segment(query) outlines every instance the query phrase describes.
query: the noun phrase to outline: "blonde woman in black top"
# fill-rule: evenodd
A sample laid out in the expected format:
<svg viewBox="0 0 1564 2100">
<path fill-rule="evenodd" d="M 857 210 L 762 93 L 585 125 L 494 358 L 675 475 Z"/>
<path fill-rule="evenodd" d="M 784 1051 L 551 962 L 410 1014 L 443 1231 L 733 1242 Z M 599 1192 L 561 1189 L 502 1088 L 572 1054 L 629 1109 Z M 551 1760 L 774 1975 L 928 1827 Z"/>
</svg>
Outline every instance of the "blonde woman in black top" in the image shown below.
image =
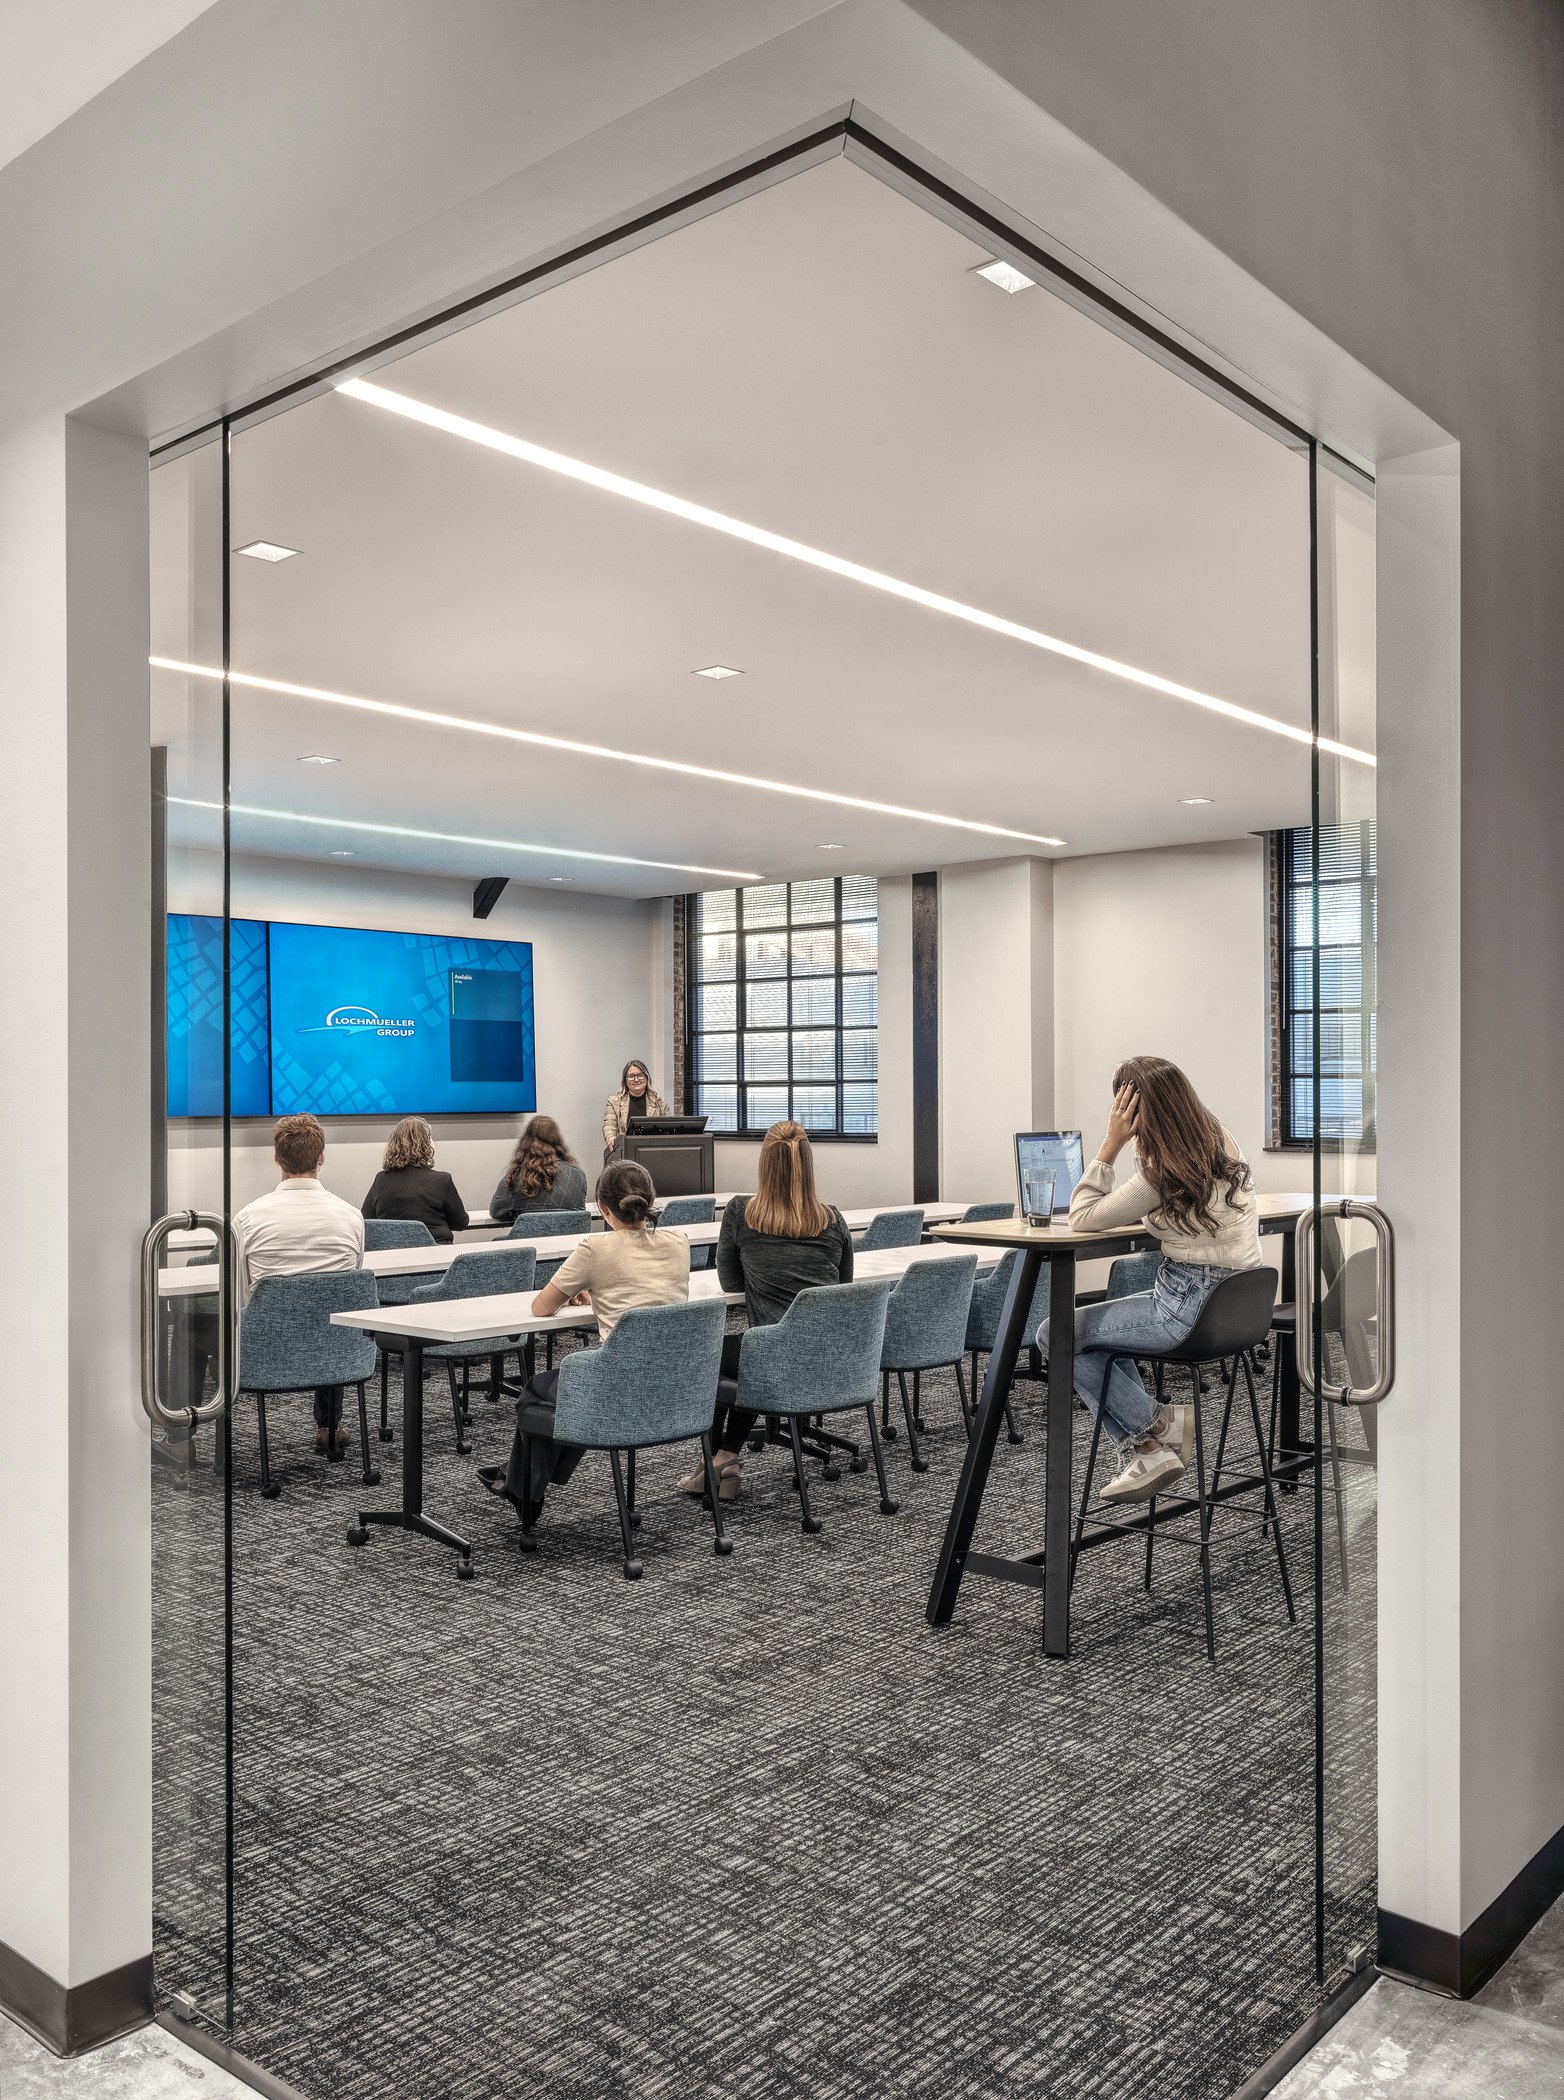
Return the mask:
<svg viewBox="0 0 1564 2100">
<path fill-rule="evenodd" d="M 801 1289 L 853 1280 L 853 1240 L 840 1211 L 817 1197 L 811 1144 L 804 1129 L 796 1122 L 781 1122 L 768 1129 L 759 1158 L 756 1195 L 731 1199 L 724 1212 L 717 1250 L 717 1269 L 724 1292 L 743 1290 L 750 1325 L 773 1324 L 781 1319 Z M 720 1402 L 715 1411 L 712 1438 L 720 1498 L 734 1500 L 741 1486 L 741 1452 L 757 1418 L 753 1412 Z M 722 1376 L 737 1377 L 741 1335 L 724 1338 Z M 701 1465 L 678 1484 L 684 1492 L 697 1496 L 706 1489 Z"/>
<path fill-rule="evenodd" d="M 451 1243 L 454 1231 L 467 1229 L 469 1217 L 450 1174 L 434 1168 L 434 1145 L 431 1127 L 422 1117 L 408 1116 L 398 1122 L 384 1152 L 382 1167 L 360 1207 L 364 1218 L 413 1220 L 424 1224 L 438 1243 Z"/>
</svg>

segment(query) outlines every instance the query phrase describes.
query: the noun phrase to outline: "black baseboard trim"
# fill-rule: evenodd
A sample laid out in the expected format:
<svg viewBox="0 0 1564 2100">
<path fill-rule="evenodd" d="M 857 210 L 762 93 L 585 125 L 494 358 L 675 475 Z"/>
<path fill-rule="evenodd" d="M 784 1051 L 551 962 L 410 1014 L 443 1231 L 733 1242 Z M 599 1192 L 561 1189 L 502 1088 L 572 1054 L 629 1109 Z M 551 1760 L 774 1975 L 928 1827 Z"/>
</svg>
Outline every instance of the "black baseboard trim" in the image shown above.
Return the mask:
<svg viewBox="0 0 1564 2100">
<path fill-rule="evenodd" d="M 1232 2100 L 1264 2100 L 1307 2055 L 1323 2037 L 1368 1990 L 1379 1973 L 1372 1964 L 1348 1978 L 1272 2056 L 1232 2095 Z"/>
<path fill-rule="evenodd" d="M 153 2015 L 152 1958 L 150 1954 L 80 1985 L 67 1988 L 8 1945 L 0 1941 L 0 2008 L 56 2055 L 71 2056 L 90 2049 L 149 2023 Z"/>
<path fill-rule="evenodd" d="M 1501 1893 L 1459 1936 L 1382 1909 L 1378 1915 L 1378 1965 L 1383 1971 L 1420 1987 L 1466 1999 L 1485 1986 L 1541 1917 L 1564 1893 L 1564 1831 L 1563 1827 L 1547 1841 Z"/>
<path fill-rule="evenodd" d="M 165 2006 L 156 2015 L 157 2023 L 184 2044 L 269 2100 L 305 2100 L 298 2090 L 242 2056 L 195 2023 L 185 2020 Z"/>
</svg>

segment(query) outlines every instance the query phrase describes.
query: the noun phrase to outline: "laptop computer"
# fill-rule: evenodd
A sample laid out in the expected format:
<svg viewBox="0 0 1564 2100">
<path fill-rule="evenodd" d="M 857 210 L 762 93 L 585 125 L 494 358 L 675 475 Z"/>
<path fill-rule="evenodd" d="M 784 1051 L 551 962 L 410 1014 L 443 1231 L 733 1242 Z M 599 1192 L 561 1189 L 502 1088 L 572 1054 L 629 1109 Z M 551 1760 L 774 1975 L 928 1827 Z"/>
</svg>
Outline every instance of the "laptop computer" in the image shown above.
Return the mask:
<svg viewBox="0 0 1564 2100">
<path fill-rule="evenodd" d="M 1029 1168 L 1051 1167 L 1055 1173 L 1053 1215 L 1067 1214 L 1073 1189 L 1084 1171 L 1082 1132 L 1076 1130 L 1017 1133 L 1014 1137 L 1019 1214 L 1024 1220 L 1035 1214 L 1030 1203 Z"/>
</svg>

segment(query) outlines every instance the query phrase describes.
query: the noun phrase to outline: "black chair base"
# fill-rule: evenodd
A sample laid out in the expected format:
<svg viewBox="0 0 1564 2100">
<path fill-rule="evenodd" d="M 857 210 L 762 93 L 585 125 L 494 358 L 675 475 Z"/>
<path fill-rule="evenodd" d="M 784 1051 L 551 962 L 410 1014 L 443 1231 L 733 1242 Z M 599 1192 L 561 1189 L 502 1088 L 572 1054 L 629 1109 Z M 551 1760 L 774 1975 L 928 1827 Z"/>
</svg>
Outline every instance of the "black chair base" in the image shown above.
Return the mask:
<svg viewBox="0 0 1564 2100">
<path fill-rule="evenodd" d="M 271 1470 L 267 1408 L 268 1392 L 257 1391 L 256 1395 L 262 1483 L 260 1492 L 263 1499 L 275 1500 L 280 1496 L 280 1485 L 273 1480 Z M 381 1473 L 369 1464 L 369 1432 L 365 1381 L 356 1381 L 361 1438 L 362 1468 L 361 1476 L 364 1486 L 380 1485 Z M 334 1435 L 328 1445 L 326 1456 L 329 1463 L 343 1462 L 346 1453 L 336 1447 Z M 299 1388 L 293 1390 L 314 1392 L 315 1388 Z"/>
<path fill-rule="evenodd" d="M 642 1513 L 636 1506 L 636 1447 L 627 1448 L 622 1465 L 620 1449 L 609 1447 L 609 1451 L 621 1537 L 623 1574 L 626 1581 L 640 1581 L 644 1566 L 634 1555 L 632 1534 L 642 1526 Z M 724 1528 L 709 1430 L 700 1438 L 707 1491 L 702 1503 L 711 1510 L 714 1530 L 713 1551 L 718 1557 L 728 1557 L 734 1545 Z M 516 1503 L 521 1524 L 517 1550 L 534 1554 L 539 1548 L 528 1496 Z M 522 1410 L 518 1422 L 523 1448 L 523 1476 L 529 1487 L 532 1479 L 532 1443 L 534 1434 L 545 1434 L 541 1420 L 530 1430 Z"/>
</svg>

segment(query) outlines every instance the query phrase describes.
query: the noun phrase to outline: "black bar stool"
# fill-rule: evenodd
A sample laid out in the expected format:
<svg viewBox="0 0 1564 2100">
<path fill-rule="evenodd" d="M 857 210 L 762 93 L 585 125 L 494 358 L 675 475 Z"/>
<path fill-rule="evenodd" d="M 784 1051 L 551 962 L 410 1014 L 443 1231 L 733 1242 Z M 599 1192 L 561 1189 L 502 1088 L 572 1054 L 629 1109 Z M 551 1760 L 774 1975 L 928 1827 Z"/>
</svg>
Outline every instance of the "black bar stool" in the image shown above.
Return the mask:
<svg viewBox="0 0 1564 2100">
<path fill-rule="evenodd" d="M 1196 1500 L 1158 1515 L 1156 1496 L 1149 1499 L 1145 1519 L 1132 1523 L 1101 1521 L 1102 1530 L 1132 1536 L 1144 1529 L 1147 1543 L 1145 1585 L 1150 1590 L 1155 1530 L 1193 1509 L 1197 1511 L 1208 1657 L 1214 1662 L 1214 1635 L 1210 1564 L 1212 1499 L 1207 1490 L 1204 1434 L 1200 1398 L 1202 1370 L 1227 1360 L 1230 1364 L 1212 1488 L 1221 1474 L 1240 1367 L 1243 1373 L 1260 1466 L 1265 1524 L 1273 1535 L 1289 1621 L 1297 1623 L 1277 1514 L 1267 1436 L 1261 1420 L 1249 1353 L 1269 1334 L 1278 1279 L 1275 1271 L 1267 1266 L 1230 1275 L 1213 1289 L 1185 1341 L 1159 1352 L 1138 1345 L 1133 1352 L 1114 1352 L 1107 1375 L 1118 1362 L 1134 1368 L 1137 1361 L 1154 1365 L 1157 1401 L 1162 1404 L 1165 1367 L 1178 1364 L 1191 1370 L 1196 1452 Z M 1070 1574 L 1072 1583 L 1084 1533 L 1101 1433 L 1101 1413 L 1096 1419 L 1071 1555 Z M 1230 1499 L 1243 1485 L 1235 1481 L 1224 1499 Z"/>
</svg>

